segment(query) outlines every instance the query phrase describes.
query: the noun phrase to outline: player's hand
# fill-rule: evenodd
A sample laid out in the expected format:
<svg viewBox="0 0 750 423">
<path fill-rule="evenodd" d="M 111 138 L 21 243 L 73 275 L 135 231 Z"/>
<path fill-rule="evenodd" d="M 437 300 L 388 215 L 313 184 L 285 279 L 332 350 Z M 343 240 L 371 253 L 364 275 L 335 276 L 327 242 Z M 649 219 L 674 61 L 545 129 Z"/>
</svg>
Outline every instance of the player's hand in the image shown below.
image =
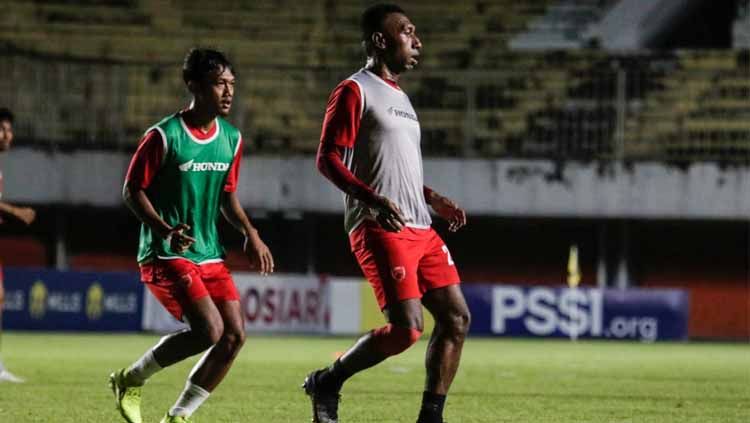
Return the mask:
<svg viewBox="0 0 750 423">
<path fill-rule="evenodd" d="M 462 227 L 466 225 L 467 221 L 466 214 L 464 210 L 458 206 L 455 202 L 448 198 L 433 192 L 432 196 L 430 200 L 430 204 L 435 212 L 442 218 L 448 222 L 449 226 L 448 228 L 450 232 L 455 232 Z"/>
<path fill-rule="evenodd" d="M 186 231 L 190 230 L 190 226 L 186 224 L 182 223 L 178 223 L 169 231 L 167 235 L 167 239 L 169 239 L 170 246 L 172 250 L 178 253 L 183 253 L 197 240 L 185 234 Z"/>
<path fill-rule="evenodd" d="M 15 216 L 25 224 L 29 225 L 35 220 L 36 216 L 36 212 L 32 208 L 26 207 L 18 207 L 15 211 Z"/>
<path fill-rule="evenodd" d="M 250 268 L 257 271 L 262 275 L 267 275 L 274 272 L 274 262 L 270 250 L 258 235 L 257 231 L 254 231 L 246 236 L 243 249 L 250 262 Z"/>
<path fill-rule="evenodd" d="M 371 207 L 376 211 L 376 219 L 380 226 L 386 230 L 392 232 L 399 232 L 406 224 L 405 219 L 398 206 L 393 202 L 384 196 L 376 196 L 375 202 Z"/>
</svg>

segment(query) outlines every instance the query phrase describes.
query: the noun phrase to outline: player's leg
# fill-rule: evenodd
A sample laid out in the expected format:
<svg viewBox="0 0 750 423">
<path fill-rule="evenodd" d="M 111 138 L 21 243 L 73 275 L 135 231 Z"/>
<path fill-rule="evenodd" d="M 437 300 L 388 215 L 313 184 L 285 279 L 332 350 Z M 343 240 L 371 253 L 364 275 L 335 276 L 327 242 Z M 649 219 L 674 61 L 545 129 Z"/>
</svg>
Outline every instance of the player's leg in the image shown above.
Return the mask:
<svg viewBox="0 0 750 423">
<path fill-rule="evenodd" d="M 437 423 L 442 422 L 442 413 L 445 400 L 459 365 L 463 346 L 470 322 L 470 314 L 459 285 L 451 285 L 426 292 L 422 299 L 423 303 L 433 316 L 435 321 L 435 326 L 426 351 L 426 379 L 422 405 L 418 422 L 423 423 Z"/>
<path fill-rule="evenodd" d="M 239 301 L 218 302 L 217 306 L 224 322 L 224 332 L 217 342 L 191 374 L 190 380 L 210 392 L 222 381 L 245 342 L 245 336 L 244 325 Z"/>
<path fill-rule="evenodd" d="M 243 320 L 240 309 L 239 301 L 234 300 L 216 303 L 224 322 L 224 331 L 218 341 L 206 353 L 196 365 L 191 372 L 184 390 L 166 416 L 164 421 L 171 422 L 170 417 L 189 418 L 202 404 L 225 377 L 242 347 L 245 341 L 245 334 Z"/>
<path fill-rule="evenodd" d="M 418 340 L 423 330 L 423 318 L 419 299 L 407 299 L 388 306 L 384 313 L 388 322 L 385 326 L 372 330 L 358 339 L 354 345 L 328 367 L 310 373 L 304 381 L 303 387 L 312 400 L 313 412 L 313 423 L 336 423 L 338 419 L 338 404 L 340 397 L 339 393 L 345 381 L 354 375 L 406 350 Z"/>
<path fill-rule="evenodd" d="M 114 372 L 110 377 L 110 384 L 116 399 L 117 407 L 124 419 L 130 423 L 138 423 L 142 422 L 140 409 L 141 397 L 141 388 L 151 376 L 164 368 L 204 351 L 217 342 L 223 331 L 223 324 L 220 313 L 208 295 L 183 305 L 184 319 L 191 325 L 188 329 L 165 336 L 152 348 L 128 367 Z"/>
<path fill-rule="evenodd" d="M 187 380 L 185 388 L 173 406 L 168 412 L 162 421 L 166 423 L 183 421 L 191 416 L 201 405 L 224 378 L 242 347 L 245 341 L 244 322 L 239 301 L 239 295 L 229 272 L 223 263 L 206 264 L 200 267 L 201 277 L 221 318 L 223 330 L 218 339 L 193 368 Z"/>
<path fill-rule="evenodd" d="M 423 328 L 423 319 L 416 273 L 418 259 L 410 242 L 376 232 L 368 233 L 368 244 L 353 251 L 365 275 L 372 286 L 379 304 L 389 323 L 364 335 L 347 351 L 329 367 L 311 373 L 306 379 L 304 385 L 305 391 L 312 398 L 314 422 L 328 423 L 337 421 L 337 410 L 340 390 L 344 382 L 353 375 L 377 364 L 389 357 L 403 352 L 420 338 Z"/>
<path fill-rule="evenodd" d="M 163 289 L 161 284 L 146 284 L 150 290 L 170 313 L 178 319 L 188 322 L 189 328 L 163 337 L 156 345 L 145 353 L 141 358 L 126 369 L 125 375 L 127 383 L 135 386 L 142 385 L 155 372 L 208 349 L 218 341 L 224 330 L 224 326 L 222 317 L 200 278 L 194 275 L 193 279 L 190 284 L 190 293 L 181 292 L 170 287 Z"/>
<path fill-rule="evenodd" d="M 153 356 L 153 361 L 161 368 L 165 368 L 204 351 L 218 342 L 224 330 L 224 325 L 219 311 L 209 296 L 204 296 L 182 307 L 184 311 L 184 319 L 188 324 L 190 328 L 163 337 L 150 351 Z M 139 368 L 134 368 L 132 372 L 128 373 L 128 377 L 135 377 L 137 382 L 144 382 L 151 375 L 138 374 Z M 147 357 L 146 362 L 150 361 Z"/>
<path fill-rule="evenodd" d="M 152 348 L 136 361 L 126 368 L 118 370 L 110 375 L 110 385 L 115 396 L 117 407 L 126 422 L 137 423 L 142 422 L 140 409 L 141 395 L 141 387 L 152 375 L 166 367 L 205 350 L 218 341 L 223 331 L 223 320 L 203 283 L 197 266 L 185 260 L 172 260 L 154 263 L 151 267 L 142 267 L 142 278 L 146 281 L 146 285 L 159 302 L 178 320 L 185 320 L 189 325 L 189 329 L 165 336 Z"/>
<path fill-rule="evenodd" d="M 426 239 L 425 253 L 419 264 L 419 283 L 423 293 L 422 302 L 435 319 L 435 327 L 426 351 L 426 380 L 418 423 L 441 423 L 443 408 L 447 394 L 458 367 L 465 337 L 469 327 L 470 319 L 469 311 L 459 285 L 460 278 L 446 245 L 432 229 Z"/>
</svg>

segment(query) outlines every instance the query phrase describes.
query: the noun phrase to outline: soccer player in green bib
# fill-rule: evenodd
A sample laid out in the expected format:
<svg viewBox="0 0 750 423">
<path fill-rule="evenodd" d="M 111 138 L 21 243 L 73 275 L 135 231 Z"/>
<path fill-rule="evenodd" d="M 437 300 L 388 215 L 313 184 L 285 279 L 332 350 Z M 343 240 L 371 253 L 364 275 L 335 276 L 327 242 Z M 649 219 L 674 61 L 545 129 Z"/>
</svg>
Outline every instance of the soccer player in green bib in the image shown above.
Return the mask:
<svg viewBox="0 0 750 423">
<path fill-rule="evenodd" d="M 183 65 L 183 78 L 194 99 L 189 108 L 165 118 L 147 131 L 130 163 L 123 190 L 124 201 L 142 223 L 138 255 L 142 281 L 168 312 L 189 325 L 189 329 L 168 335 L 132 364 L 110 374 L 110 383 L 120 415 L 129 423 L 141 423 L 141 388 L 150 376 L 162 369 L 196 354 L 206 351 L 191 372 L 182 393 L 162 419 L 162 423 L 189 422 L 189 418 L 223 379 L 244 343 L 245 333 L 238 292 L 227 268 L 223 263 L 224 251 L 219 239 L 217 224 L 220 213 L 245 236 L 244 249 L 252 268 L 265 275 L 274 271 L 272 255 L 240 205 L 236 193 L 242 150 L 242 137 L 239 130 L 226 121 L 233 101 L 235 73 L 231 64 L 221 52 L 208 49 L 193 49 L 188 54 Z"/>
</svg>

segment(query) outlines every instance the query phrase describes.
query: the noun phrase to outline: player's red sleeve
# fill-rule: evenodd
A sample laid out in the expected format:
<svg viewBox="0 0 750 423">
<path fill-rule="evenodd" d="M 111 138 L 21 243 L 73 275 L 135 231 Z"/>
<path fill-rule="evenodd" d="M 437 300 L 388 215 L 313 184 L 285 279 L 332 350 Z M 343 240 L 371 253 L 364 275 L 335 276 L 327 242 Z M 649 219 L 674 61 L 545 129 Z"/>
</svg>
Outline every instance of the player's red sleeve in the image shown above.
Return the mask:
<svg viewBox="0 0 750 423">
<path fill-rule="evenodd" d="M 327 105 L 320 139 L 321 143 L 332 143 L 343 147 L 352 148 L 354 144 L 360 125 L 362 110 L 362 98 L 358 84 L 352 80 L 345 80 L 336 87 L 329 98 Z"/>
<path fill-rule="evenodd" d="M 125 184 L 131 187 L 141 189 L 146 189 L 151 183 L 154 177 L 160 168 L 165 152 L 165 144 L 158 130 L 151 130 L 142 139 L 131 161 L 126 175 Z"/>
<path fill-rule="evenodd" d="M 238 185 L 240 165 L 242 157 L 243 145 L 243 140 L 241 134 L 240 136 L 234 158 L 231 165 L 224 188 L 224 192 L 235 192 Z"/>
<path fill-rule="evenodd" d="M 343 151 L 347 148 L 353 148 L 361 122 L 362 102 L 359 86 L 353 81 L 347 80 L 338 85 L 329 98 L 324 120 L 320 143 L 316 160 L 317 167 L 322 174 L 330 180 L 340 189 L 346 193 L 368 204 L 373 203 L 375 194 L 372 188 L 355 176 L 343 163 Z"/>
<path fill-rule="evenodd" d="M 343 154 L 343 148 L 333 144 L 321 143 L 318 150 L 317 159 L 317 166 L 320 172 L 340 189 L 346 193 L 367 204 L 371 204 L 374 202 L 375 194 L 374 190 L 354 175 L 345 165 L 342 160 Z"/>
</svg>

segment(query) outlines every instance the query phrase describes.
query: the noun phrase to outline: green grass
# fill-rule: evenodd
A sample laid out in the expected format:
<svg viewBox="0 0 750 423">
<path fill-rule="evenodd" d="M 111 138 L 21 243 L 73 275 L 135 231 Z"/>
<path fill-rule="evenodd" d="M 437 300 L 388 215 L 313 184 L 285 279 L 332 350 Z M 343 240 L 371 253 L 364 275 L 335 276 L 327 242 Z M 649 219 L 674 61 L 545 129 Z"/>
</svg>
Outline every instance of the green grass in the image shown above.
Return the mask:
<svg viewBox="0 0 750 423">
<path fill-rule="evenodd" d="M 638 343 L 468 339 L 463 361 L 446 406 L 446 420 L 451 423 L 489 422 L 612 423 L 702 423 L 750 421 L 750 347 L 746 344 L 642 344 Z M 106 384 L 108 372 L 131 362 L 159 338 L 151 335 L 101 335 L 4 333 L 2 355 L 9 368 L 29 380 L 24 385 L 0 384 L 0 423 L 39 422 L 120 422 Z M 334 351 L 345 349 L 353 339 L 252 336 L 226 380 L 194 417 L 197 422 L 309 422 L 309 403 L 298 386 L 308 371 L 332 360 Z M 344 423 L 379 422 L 414 422 L 422 393 L 424 341 L 405 353 L 353 378 L 344 388 L 340 419 Z M 175 400 L 195 359 L 157 373 L 144 389 L 144 422 L 156 422 Z"/>
</svg>

